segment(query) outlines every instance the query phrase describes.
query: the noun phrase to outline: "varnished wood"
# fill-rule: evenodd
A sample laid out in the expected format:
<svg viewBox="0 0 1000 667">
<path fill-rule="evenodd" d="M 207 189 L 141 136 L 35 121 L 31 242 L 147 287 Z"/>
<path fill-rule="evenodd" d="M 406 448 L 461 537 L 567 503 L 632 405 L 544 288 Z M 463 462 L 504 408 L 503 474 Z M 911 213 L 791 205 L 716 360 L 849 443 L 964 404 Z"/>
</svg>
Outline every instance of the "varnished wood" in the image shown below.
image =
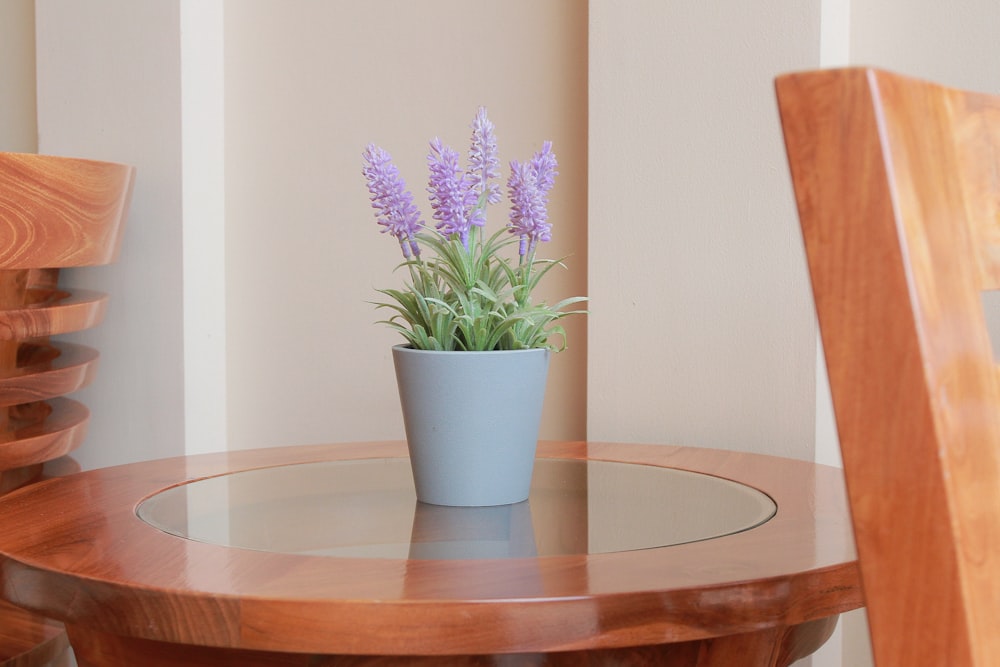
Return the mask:
<svg viewBox="0 0 1000 667">
<path fill-rule="evenodd" d="M 59 458 L 48 460 L 43 463 L 34 463 L 19 467 L 0 469 L 0 496 L 24 485 L 45 479 L 72 474 L 80 471 L 80 466 L 72 457 L 64 456 Z"/>
<path fill-rule="evenodd" d="M 0 369 L 0 404 L 12 405 L 51 398 L 68 394 L 88 385 L 96 372 L 98 354 L 96 350 L 85 346 L 66 343 L 51 343 L 39 344 L 29 340 L 19 346 L 15 368 Z"/>
<path fill-rule="evenodd" d="M 107 295 L 90 290 L 77 289 L 72 292 L 58 289 L 28 289 L 24 305 L 12 307 L 0 311 L 0 341 L 16 339 L 20 340 L 74 332 L 94 327 L 103 319 L 107 303 Z"/>
<path fill-rule="evenodd" d="M 0 600 L 0 667 L 40 667 L 66 664 L 69 644 L 61 624 L 39 618 Z"/>
<path fill-rule="evenodd" d="M 0 318 L 7 309 L 18 307 L 24 303 L 27 287 L 28 271 L 11 271 L 0 269 Z M 5 375 L 16 370 L 20 344 L 16 336 L 6 336 L 1 332 L 6 328 L 1 318 L 0 321 L 0 375 Z M 8 432 L 10 428 L 8 411 L 0 406 L 0 432 Z"/>
<path fill-rule="evenodd" d="M 14 606 L 4 601 L 0 601 L 0 667 L 71 667 L 72 661 L 67 634 L 62 624 Z M 13 469 L 0 469 L 0 494 L 7 493 L 20 486 L 42 480 L 79 472 L 79 465 L 67 456 L 57 459 Z"/>
<path fill-rule="evenodd" d="M 860 68 L 788 75 L 777 80 L 778 99 L 824 345 L 853 516 L 876 661 L 880 665 L 1000 666 L 1000 386 L 983 315 L 981 291 L 1000 288 L 1000 98 L 951 89 L 881 71 Z"/>
<path fill-rule="evenodd" d="M 0 667 L 70 667 L 72 663 L 67 635 L 61 623 L 49 620 L 16 607 L 0 600 Z M 79 472 L 80 468 L 77 462 L 67 457 L 29 467 L 30 473 L 22 484 Z M 0 494 L 8 492 L 14 487 L 9 486 L 11 471 L 0 471 Z"/>
<path fill-rule="evenodd" d="M 134 178 L 134 168 L 125 165 L 72 158 L 28 154 L 0 153 L 0 240 L 0 269 L 26 269 L 107 264 L 115 259 L 120 247 L 122 224 L 129 206 Z"/>
<path fill-rule="evenodd" d="M 0 500 L 6 524 L 0 539 L 0 565 L 7 583 L 2 594 L 17 604 L 58 618 L 69 624 L 85 654 L 143 649 L 146 641 L 172 643 L 195 666 L 196 645 L 235 650 L 234 665 L 258 652 L 311 656 L 350 655 L 462 655 L 558 653 L 627 649 L 695 641 L 700 662 L 646 664 L 733 664 L 709 658 L 755 651 L 768 656 L 753 664 L 784 666 L 830 631 L 826 620 L 861 604 L 858 577 L 840 471 L 809 463 L 741 453 L 664 446 L 599 443 L 540 443 L 539 456 L 620 461 L 695 470 L 738 481 L 767 492 L 779 506 L 775 517 L 757 528 L 726 537 L 670 547 L 598 555 L 467 561 L 335 558 L 243 550 L 186 540 L 161 532 L 138 519 L 134 509 L 143 498 L 184 481 L 260 467 L 315 461 L 406 456 L 404 443 L 359 443 L 355 444 L 253 450 L 149 462 L 92 471 L 23 488 Z M 213 648 L 205 664 L 227 664 Z M 321 662 L 263 662 L 258 664 L 328 664 Z"/>
<path fill-rule="evenodd" d="M 77 448 L 85 436 L 90 414 L 86 406 L 72 399 L 58 398 L 44 402 L 21 405 L 11 417 L 11 431 L 0 432 L 0 464 L 5 468 L 15 468 L 47 461 L 64 456 Z"/>
<path fill-rule="evenodd" d="M 772 667 L 788 665 L 815 652 L 829 637 L 836 625 L 837 616 L 788 627 L 700 640 L 629 647 L 543 653 L 527 653 L 407 656 L 401 660 L 409 667 L 584 667 L 590 666 L 667 667 Z M 206 648 L 116 636 L 94 630 L 69 627 L 79 667 L 140 664 L 144 667 L 332 667 L 390 667 L 401 664 L 400 656 L 343 655 L 327 656 Z"/>
<path fill-rule="evenodd" d="M 97 326 L 105 312 L 107 296 L 96 292 L 61 289 L 58 284 L 59 268 L 106 264 L 117 257 L 134 178 L 134 169 L 124 165 L 52 156 L 0 153 L 0 494 L 44 478 L 45 464 L 78 447 L 85 434 L 89 413 L 83 405 L 60 397 L 86 386 L 93 377 L 98 355 L 94 349 L 51 341 L 49 337 Z M 60 624 L 4 606 L 0 607 L 0 667 L 56 667 L 69 664 L 67 651 L 52 649 L 68 645 Z"/>
</svg>

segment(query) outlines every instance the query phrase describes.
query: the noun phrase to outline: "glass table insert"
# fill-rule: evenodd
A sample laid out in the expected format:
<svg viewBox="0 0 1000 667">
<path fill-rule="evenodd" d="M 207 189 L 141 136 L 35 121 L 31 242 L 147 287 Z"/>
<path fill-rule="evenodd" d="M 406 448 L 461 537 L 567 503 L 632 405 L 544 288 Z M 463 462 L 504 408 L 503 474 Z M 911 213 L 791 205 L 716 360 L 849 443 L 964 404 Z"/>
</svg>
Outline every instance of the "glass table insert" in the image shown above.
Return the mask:
<svg viewBox="0 0 1000 667">
<path fill-rule="evenodd" d="M 734 534 L 759 526 L 776 514 L 776 504 L 765 494 L 746 485 L 702 473 L 640 464 L 548 458 L 537 459 L 530 498 L 523 503 L 493 507 L 445 507 L 416 502 L 408 458 L 379 458 L 306 463 L 249 470 L 190 482 L 161 491 L 141 502 L 136 512 L 144 522 L 178 537 L 230 547 L 280 553 L 355 558 L 446 559 L 518 558 L 609 553 L 677 545 Z"/>
</svg>

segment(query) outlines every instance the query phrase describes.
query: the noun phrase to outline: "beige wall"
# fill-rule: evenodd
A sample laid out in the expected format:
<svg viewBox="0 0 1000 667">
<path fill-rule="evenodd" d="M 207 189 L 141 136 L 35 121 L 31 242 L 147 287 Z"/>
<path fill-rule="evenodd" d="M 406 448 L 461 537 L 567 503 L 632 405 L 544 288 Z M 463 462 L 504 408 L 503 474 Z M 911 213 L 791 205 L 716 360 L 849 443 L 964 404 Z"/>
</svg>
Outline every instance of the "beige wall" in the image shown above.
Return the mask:
<svg viewBox="0 0 1000 667">
<path fill-rule="evenodd" d="M 112 295 L 103 325 L 74 337 L 102 351 L 100 368 L 94 383 L 76 395 L 93 412 L 86 441 L 75 456 L 85 468 L 184 453 L 183 354 L 183 259 L 181 249 L 181 160 L 179 11 L 177 3 L 104 0 L 98 3 L 80 3 L 69 0 L 36 0 L 39 152 L 122 162 L 137 166 L 137 179 L 119 261 L 115 265 L 65 272 L 68 284 L 104 291 Z"/>
<path fill-rule="evenodd" d="M 997 47 L 997 36 L 1000 31 L 1000 4 L 992 0 L 962 0 L 958 2 L 936 2 L 932 0 L 856 0 L 851 7 L 850 59 L 853 64 L 872 65 L 940 82 L 952 86 L 1000 94 L 1000 51 Z"/>
<path fill-rule="evenodd" d="M 0 101 L 0 151 L 11 152 L 35 152 L 37 147 L 37 131 L 35 107 L 35 66 L 34 11 L 33 0 L 6 0 L 0 3 Z"/>
<path fill-rule="evenodd" d="M 577 0 L 469 3 L 462 0 L 280 3 L 268 0 L 243 0 L 226 4 L 226 164 L 229 432 L 231 446 L 238 448 L 289 443 L 395 438 L 403 436 L 389 347 L 403 339 L 374 322 L 383 317 L 366 302 L 378 298 L 374 288 L 401 284 L 391 272 L 401 258 L 395 241 L 379 233 L 361 174 L 361 151 L 372 140 L 391 152 L 426 215 L 427 142 L 436 135 L 463 153 L 468 150 L 470 124 L 478 105 L 486 105 L 497 128 L 501 163 L 527 158 L 550 138 L 561 164 L 550 210 L 554 239 L 546 251 L 555 257 L 568 255 L 569 270 L 553 274 L 551 294 L 558 297 L 586 293 L 587 5 Z M 586 331 L 583 320 L 572 325 L 570 348 L 553 359 L 543 425 L 544 438 L 583 438 L 585 425 Z M 492 230 L 506 223 L 507 204 L 492 209 L 487 223 Z M 470 404 L 488 404 L 489 396 L 470 394 Z"/>
<path fill-rule="evenodd" d="M 812 459 L 813 446 L 815 344 L 812 306 L 772 91 L 772 78 L 781 71 L 818 66 L 820 3 L 789 0 L 766 3 L 672 3 L 644 0 L 625 3 L 591 1 L 589 184 L 591 317 L 590 330 L 588 436 L 593 439 L 663 442 L 764 452 Z"/>
</svg>

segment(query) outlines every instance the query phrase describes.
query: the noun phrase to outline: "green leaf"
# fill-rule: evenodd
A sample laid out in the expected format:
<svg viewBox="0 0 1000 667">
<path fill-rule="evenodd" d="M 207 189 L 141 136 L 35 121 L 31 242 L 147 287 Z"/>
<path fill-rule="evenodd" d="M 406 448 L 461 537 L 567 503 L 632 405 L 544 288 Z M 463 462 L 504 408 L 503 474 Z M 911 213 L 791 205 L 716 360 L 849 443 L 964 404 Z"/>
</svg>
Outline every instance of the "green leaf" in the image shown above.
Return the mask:
<svg viewBox="0 0 1000 667">
<path fill-rule="evenodd" d="M 565 346 L 565 331 L 555 321 L 569 315 L 584 314 L 584 310 L 565 310 L 576 304 L 587 300 L 583 297 L 571 297 L 552 305 L 532 303 L 531 295 L 542 279 L 559 261 L 529 258 L 522 262 L 516 257 L 510 259 L 501 253 L 520 241 L 503 228 L 484 239 L 480 230 L 472 230 L 468 249 L 456 238 L 447 238 L 432 232 L 418 233 L 418 239 L 425 250 L 422 258 L 414 258 L 400 264 L 397 269 L 405 267 L 410 279 L 403 289 L 378 290 L 388 300 L 374 303 L 375 307 L 388 309 L 393 313 L 384 323 L 400 333 L 408 343 L 419 349 L 491 350 L 542 347 L 562 350 Z M 561 345 L 555 348 L 549 339 L 561 339 Z"/>
</svg>

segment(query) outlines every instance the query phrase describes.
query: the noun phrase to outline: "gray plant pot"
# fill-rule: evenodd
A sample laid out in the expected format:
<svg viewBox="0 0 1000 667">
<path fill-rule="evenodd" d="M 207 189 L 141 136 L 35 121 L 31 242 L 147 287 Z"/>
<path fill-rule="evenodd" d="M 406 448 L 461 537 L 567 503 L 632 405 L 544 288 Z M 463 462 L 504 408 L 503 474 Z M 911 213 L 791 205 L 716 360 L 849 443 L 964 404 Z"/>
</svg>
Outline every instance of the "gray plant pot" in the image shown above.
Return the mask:
<svg viewBox="0 0 1000 667">
<path fill-rule="evenodd" d="M 408 446 L 418 501 L 426 503 L 455 506 L 486 506 L 516 503 L 527 499 L 532 475 L 550 353 L 548 349 L 478 352 L 444 352 L 417 350 L 403 344 L 392 348 Z"/>
</svg>

